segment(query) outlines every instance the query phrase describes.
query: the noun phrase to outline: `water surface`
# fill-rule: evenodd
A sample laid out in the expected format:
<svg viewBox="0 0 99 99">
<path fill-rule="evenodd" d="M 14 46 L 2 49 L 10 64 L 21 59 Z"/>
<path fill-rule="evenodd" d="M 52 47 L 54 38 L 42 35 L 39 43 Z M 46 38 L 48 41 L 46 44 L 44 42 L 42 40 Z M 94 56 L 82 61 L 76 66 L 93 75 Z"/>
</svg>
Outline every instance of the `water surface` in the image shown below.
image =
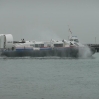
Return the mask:
<svg viewBox="0 0 99 99">
<path fill-rule="evenodd" d="M 28 57 L 14 58 L 0 57 L 0 99 L 99 99 L 99 53 L 96 53 L 92 58 L 84 59 L 64 58 L 56 58 L 58 57 L 50 58 L 32 58 Z"/>
</svg>

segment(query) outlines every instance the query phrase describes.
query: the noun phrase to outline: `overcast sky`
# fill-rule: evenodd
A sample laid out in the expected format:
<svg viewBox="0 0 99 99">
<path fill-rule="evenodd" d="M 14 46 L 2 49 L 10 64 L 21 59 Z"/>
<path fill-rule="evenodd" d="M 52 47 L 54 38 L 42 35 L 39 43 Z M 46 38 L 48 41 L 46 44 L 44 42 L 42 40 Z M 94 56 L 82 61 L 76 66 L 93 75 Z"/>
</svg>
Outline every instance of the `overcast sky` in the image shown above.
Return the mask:
<svg viewBox="0 0 99 99">
<path fill-rule="evenodd" d="M 84 43 L 95 43 L 95 36 L 96 38 L 96 43 L 99 43 L 99 0 L 0 0 L 0 33 L 3 34 L 11 33 L 13 35 L 14 39 L 15 40 L 19 40 L 23 38 L 24 38 L 27 40 L 50 40 L 51 38 L 54 39 L 68 39 L 69 34 L 68 29 L 68 24 L 72 32 L 72 34 L 78 36 L 79 40 Z"/>
</svg>

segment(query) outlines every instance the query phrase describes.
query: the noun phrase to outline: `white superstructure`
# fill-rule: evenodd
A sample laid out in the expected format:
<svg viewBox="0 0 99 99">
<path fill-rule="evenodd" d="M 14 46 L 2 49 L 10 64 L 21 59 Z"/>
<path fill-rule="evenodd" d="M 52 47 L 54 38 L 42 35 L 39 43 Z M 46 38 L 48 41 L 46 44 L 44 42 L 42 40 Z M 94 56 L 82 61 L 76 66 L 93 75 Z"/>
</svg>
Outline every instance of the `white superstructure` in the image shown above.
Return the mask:
<svg viewBox="0 0 99 99">
<path fill-rule="evenodd" d="M 0 49 L 7 49 L 5 48 L 9 49 L 13 47 L 13 38 L 12 34 L 0 34 Z"/>
<path fill-rule="evenodd" d="M 23 43 L 23 41 L 13 41 L 13 37 L 12 34 L 0 34 L 0 49 L 8 49 L 21 48 L 21 47 L 25 48 L 28 47 L 26 48 L 31 48 L 31 46 L 34 50 L 36 48 L 40 48 L 53 47 L 51 48 L 56 47 L 68 47 L 72 46 L 79 47 L 84 47 L 84 45 L 80 43 L 77 37 L 78 36 L 70 36 L 72 37 L 68 40 L 61 40 L 63 41 L 55 40 L 51 39 L 50 41 L 25 41 L 25 39 Z"/>
</svg>

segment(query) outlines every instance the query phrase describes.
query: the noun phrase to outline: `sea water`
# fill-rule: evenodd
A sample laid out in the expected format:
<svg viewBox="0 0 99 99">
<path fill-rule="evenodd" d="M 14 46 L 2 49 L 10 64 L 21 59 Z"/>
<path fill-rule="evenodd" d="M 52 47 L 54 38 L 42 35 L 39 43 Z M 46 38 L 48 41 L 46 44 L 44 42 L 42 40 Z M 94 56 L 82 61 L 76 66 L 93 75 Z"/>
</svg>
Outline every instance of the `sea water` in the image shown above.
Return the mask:
<svg viewBox="0 0 99 99">
<path fill-rule="evenodd" d="M 15 58 L 11 57 L 11 58 L 4 57 L 0 57 L 0 99 L 99 99 L 99 52 L 92 56 L 94 57 L 84 59 L 84 58 L 77 59 L 75 58 L 62 58 L 54 57 L 48 58 L 50 57 L 41 58 L 43 57 L 38 58 L 24 57 L 18 58 L 20 57 Z"/>
</svg>

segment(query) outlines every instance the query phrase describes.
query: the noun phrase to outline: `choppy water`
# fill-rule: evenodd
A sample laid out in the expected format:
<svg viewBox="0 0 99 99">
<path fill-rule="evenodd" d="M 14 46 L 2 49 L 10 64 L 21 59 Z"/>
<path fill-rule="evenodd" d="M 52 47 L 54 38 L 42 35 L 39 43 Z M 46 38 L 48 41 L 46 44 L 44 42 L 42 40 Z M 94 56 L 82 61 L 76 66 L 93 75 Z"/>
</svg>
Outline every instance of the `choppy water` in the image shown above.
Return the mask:
<svg viewBox="0 0 99 99">
<path fill-rule="evenodd" d="M 93 57 L 88 59 L 84 59 L 60 58 L 55 57 L 53 58 L 31 58 L 27 57 L 23 58 L 13 58 L 1 57 L 0 60 L 0 99 L 99 99 L 99 53 L 96 53 Z"/>
</svg>

